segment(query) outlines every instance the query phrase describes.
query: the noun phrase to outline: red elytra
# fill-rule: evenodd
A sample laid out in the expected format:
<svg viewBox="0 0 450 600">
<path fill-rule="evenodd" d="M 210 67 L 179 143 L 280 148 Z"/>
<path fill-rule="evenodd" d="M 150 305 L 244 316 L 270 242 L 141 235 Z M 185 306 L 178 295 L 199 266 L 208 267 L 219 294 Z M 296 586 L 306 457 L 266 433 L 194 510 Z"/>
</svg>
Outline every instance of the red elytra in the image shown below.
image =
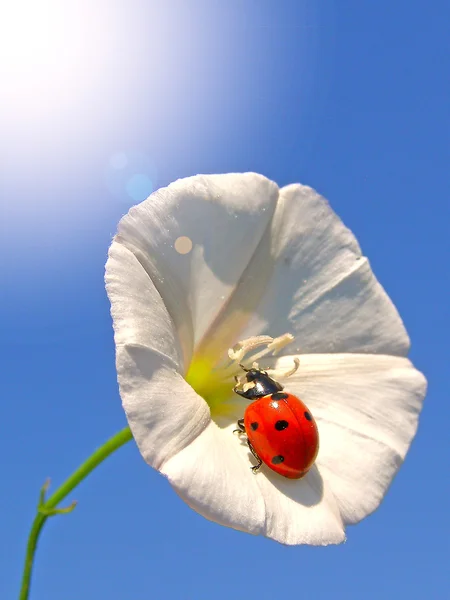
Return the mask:
<svg viewBox="0 0 450 600">
<path fill-rule="evenodd" d="M 266 395 L 251 403 L 245 410 L 244 419 L 245 432 L 254 451 L 269 468 L 286 478 L 299 479 L 303 477 L 313 465 L 319 449 L 319 439 L 317 426 L 314 419 L 305 404 L 297 396 L 279 391 L 270 395 Z"/>
</svg>

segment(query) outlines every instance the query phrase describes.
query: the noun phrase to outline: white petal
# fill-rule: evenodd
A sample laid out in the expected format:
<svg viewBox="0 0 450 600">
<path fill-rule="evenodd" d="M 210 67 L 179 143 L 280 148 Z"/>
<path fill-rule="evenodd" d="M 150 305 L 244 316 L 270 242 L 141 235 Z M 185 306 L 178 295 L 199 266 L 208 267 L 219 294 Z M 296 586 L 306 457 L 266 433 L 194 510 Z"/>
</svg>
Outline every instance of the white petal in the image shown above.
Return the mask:
<svg viewBox="0 0 450 600">
<path fill-rule="evenodd" d="M 337 503 L 326 480 L 315 465 L 302 480 L 289 480 L 275 473 L 264 467 L 256 476 L 259 487 L 264 498 L 266 509 L 266 522 L 264 535 L 282 543 L 290 545 L 306 544 L 313 545 L 325 545 L 342 543 L 345 539 L 345 532 L 344 527 Z"/>
<path fill-rule="evenodd" d="M 168 476 L 169 480 L 182 498 L 194 509 L 205 517 L 218 523 L 254 534 L 261 534 L 285 544 L 302 544 L 325 545 L 344 541 L 345 535 L 337 504 L 316 468 L 302 481 L 289 481 L 265 468 L 254 476 L 250 468 L 254 462 L 246 444 L 231 433 L 237 425 L 233 423 L 222 429 L 212 422 L 207 429 L 190 445 L 163 465 L 161 471 Z"/>
<path fill-rule="evenodd" d="M 274 212 L 278 196 L 277 185 L 256 173 L 244 174 L 204 175 L 180 180 L 154 193 L 144 202 L 132 208 L 119 224 L 117 241 L 129 248 L 138 258 L 155 285 L 164 302 L 177 330 L 185 328 L 181 337 L 185 357 L 189 355 L 195 342 L 203 335 L 230 295 L 256 248 Z M 194 246 L 188 254 L 179 254 L 174 245 L 179 237 L 189 238 Z"/>
<path fill-rule="evenodd" d="M 278 204 L 273 220 L 241 278 L 239 285 L 216 324 L 214 334 L 225 346 L 233 345 L 237 339 L 263 334 L 277 336 L 286 332 L 292 332 L 296 338 L 295 346 L 286 348 L 285 354 L 297 352 L 303 353 L 356 352 L 406 355 L 409 347 L 409 339 L 398 313 L 387 295 L 372 273 L 367 259 L 363 257 L 356 239 L 332 210 L 326 200 L 309 187 L 295 184 L 281 189 Z"/>
<path fill-rule="evenodd" d="M 121 397 L 133 435 L 144 458 L 153 467 L 158 468 L 164 461 L 190 443 L 210 423 L 210 412 L 206 402 L 193 391 L 180 374 L 183 370 L 180 347 L 173 324 L 158 292 L 137 258 L 124 246 L 114 241 L 110 249 L 105 278 L 108 294 L 111 302 L 116 346 L 116 361 Z"/>
<path fill-rule="evenodd" d="M 223 525 L 254 534 L 262 533 L 264 528 L 264 502 L 256 482 L 242 453 L 238 439 L 229 431 L 222 430 L 212 421 L 202 434 L 187 447 L 163 465 L 161 472 L 165 474 L 179 495 L 194 509 L 207 518 Z"/>
<path fill-rule="evenodd" d="M 157 290 L 142 265 L 133 253 L 121 244 L 113 242 L 109 250 L 105 276 L 106 289 L 111 303 L 111 310 L 115 335 L 115 346 L 132 345 L 138 345 L 149 348 L 168 358 L 179 371 L 183 371 L 183 363 L 179 341 L 169 314 Z"/>
<path fill-rule="evenodd" d="M 191 388 L 166 358 L 146 348 L 129 346 L 118 346 L 116 359 L 120 392 L 129 425 L 143 458 L 154 468 L 159 469 L 164 462 L 188 446 L 207 428 L 211 421 L 209 408 L 205 401 Z"/>
<path fill-rule="evenodd" d="M 317 464 L 338 502 L 344 523 L 356 523 L 376 509 L 380 503 L 396 473 L 401 465 L 417 429 L 418 419 L 426 389 L 426 381 L 422 374 L 416 370 L 406 358 L 378 355 L 343 355 L 300 355 L 300 368 L 293 376 L 283 382 L 286 390 L 299 396 L 312 412 L 319 428 L 320 444 Z M 284 368 L 292 362 L 293 357 L 285 357 L 277 361 L 277 368 Z"/>
</svg>

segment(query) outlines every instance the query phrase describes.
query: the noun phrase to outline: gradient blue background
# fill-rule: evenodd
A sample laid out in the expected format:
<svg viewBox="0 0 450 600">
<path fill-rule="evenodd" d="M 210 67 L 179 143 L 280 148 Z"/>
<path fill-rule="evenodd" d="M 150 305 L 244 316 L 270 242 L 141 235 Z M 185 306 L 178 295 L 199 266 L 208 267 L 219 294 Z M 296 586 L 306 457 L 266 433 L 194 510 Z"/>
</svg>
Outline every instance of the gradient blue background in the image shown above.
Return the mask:
<svg viewBox="0 0 450 600">
<path fill-rule="evenodd" d="M 99 444 L 126 424 L 117 389 L 109 306 L 103 288 L 103 271 L 108 245 L 121 214 L 152 190 L 177 178 L 202 172 L 258 171 L 283 184 L 299 181 L 319 189 L 357 236 L 376 273 L 398 307 L 413 341 L 411 358 L 429 379 L 429 391 L 417 436 L 406 461 L 379 511 L 349 531 L 346 545 L 326 548 L 286 547 L 212 524 L 188 509 L 159 474 L 147 467 L 132 443 L 108 460 L 71 495 L 80 502 L 74 514 L 49 521 L 39 545 L 31 599 L 49 600 L 230 599 L 321 598 L 449 598 L 449 316 L 450 205 L 449 196 L 450 4 L 445 1 L 383 0 L 379 2 L 275 0 L 161 2 L 129 1 L 91 4 L 104 27 L 90 33 L 80 72 L 91 70 L 89 79 L 80 77 L 71 96 L 56 93 L 73 75 L 65 70 L 36 95 L 32 89 L 3 110 L 0 143 L 1 378 L 0 431 L 1 480 L 0 599 L 16 598 L 26 540 L 40 486 L 48 475 L 56 486 Z M 124 177 L 110 164 L 125 152 L 129 161 Z M 69 21 L 56 24 L 61 29 L 72 27 Z"/>
</svg>

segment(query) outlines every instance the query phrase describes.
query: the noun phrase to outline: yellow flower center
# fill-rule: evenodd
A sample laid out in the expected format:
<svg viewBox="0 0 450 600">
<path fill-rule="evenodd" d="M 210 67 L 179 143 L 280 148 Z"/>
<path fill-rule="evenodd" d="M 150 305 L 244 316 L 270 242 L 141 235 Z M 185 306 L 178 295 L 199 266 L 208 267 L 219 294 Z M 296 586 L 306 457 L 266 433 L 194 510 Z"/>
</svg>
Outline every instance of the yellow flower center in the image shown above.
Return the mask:
<svg viewBox="0 0 450 600">
<path fill-rule="evenodd" d="M 236 408 L 236 402 L 232 402 L 234 398 L 233 387 L 235 383 L 232 377 L 227 377 L 224 371 L 219 369 L 215 369 L 211 361 L 202 356 L 194 356 L 189 368 L 186 378 L 187 383 L 206 401 L 209 406 L 213 416 L 226 415 L 233 413 Z"/>
<path fill-rule="evenodd" d="M 209 354 L 198 352 L 194 355 L 185 378 L 188 384 L 206 401 L 210 408 L 212 417 L 237 415 L 242 411 L 242 399 L 232 391 L 235 385 L 247 385 L 241 366 L 242 364 L 259 368 L 257 361 L 268 354 L 275 354 L 282 348 L 293 341 L 293 337 L 290 333 L 274 339 L 268 336 L 256 336 L 239 342 L 232 348 L 228 350 L 228 363 L 217 364 L 219 353 Z M 278 373 L 282 376 L 287 376 L 298 368 L 298 361 L 294 359 L 294 368 L 285 373 Z M 261 351 L 253 352 L 262 346 L 266 347 Z M 273 369 L 268 369 L 274 375 L 278 375 Z"/>
</svg>

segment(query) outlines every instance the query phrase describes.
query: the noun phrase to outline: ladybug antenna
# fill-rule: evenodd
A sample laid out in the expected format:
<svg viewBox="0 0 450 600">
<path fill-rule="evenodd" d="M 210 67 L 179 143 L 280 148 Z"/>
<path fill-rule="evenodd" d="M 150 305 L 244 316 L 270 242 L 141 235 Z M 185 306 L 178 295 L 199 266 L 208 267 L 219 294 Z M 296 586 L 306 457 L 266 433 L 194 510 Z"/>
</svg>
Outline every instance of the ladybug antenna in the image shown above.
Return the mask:
<svg viewBox="0 0 450 600">
<path fill-rule="evenodd" d="M 239 366 L 246 372 L 249 372 L 249 369 L 248 369 L 240 363 L 239 362 Z"/>
</svg>

